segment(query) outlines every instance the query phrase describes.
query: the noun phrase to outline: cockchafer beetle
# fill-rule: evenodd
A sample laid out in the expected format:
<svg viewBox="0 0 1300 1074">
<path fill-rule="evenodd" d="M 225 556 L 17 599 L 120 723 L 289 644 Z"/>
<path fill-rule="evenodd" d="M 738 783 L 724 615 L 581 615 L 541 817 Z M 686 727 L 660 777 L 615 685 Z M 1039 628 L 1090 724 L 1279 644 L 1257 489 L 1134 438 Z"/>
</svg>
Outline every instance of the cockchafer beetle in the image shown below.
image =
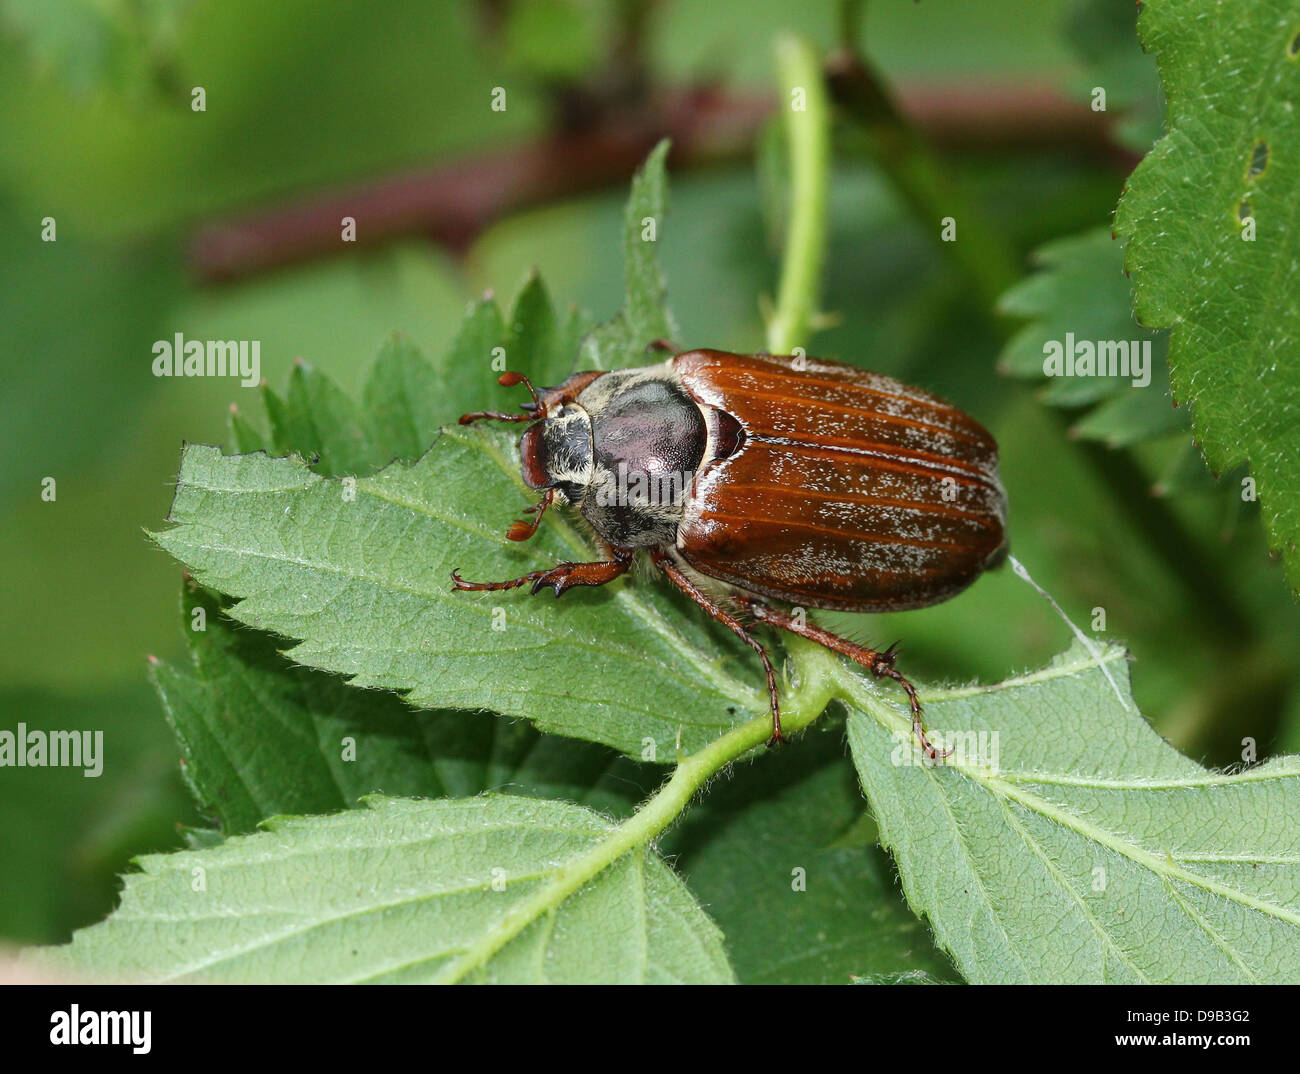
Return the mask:
<svg viewBox="0 0 1300 1074">
<path fill-rule="evenodd" d="M 952 597 L 1005 557 L 1005 494 L 998 476 L 996 441 L 980 424 L 945 400 L 899 381 L 830 360 L 690 349 L 655 365 L 617 371 L 576 373 L 559 386 L 538 393 L 523 374 L 505 372 L 501 386 L 525 385 L 533 397 L 520 414 L 475 411 L 460 418 L 461 425 L 482 419 L 531 423 L 519 442 L 523 480 L 543 493 L 530 521 L 512 523 L 507 536 L 524 541 L 534 534 L 546 509 L 555 503 L 577 506 L 607 552 L 603 561 L 559 564 L 504 582 L 472 583 L 451 572 L 457 590 L 504 590 L 531 583 L 531 591 L 603 585 L 625 573 L 642 547 L 671 582 L 758 653 L 766 672 L 775 744 L 782 740 L 776 676 L 764 645 L 751 635 L 746 618 L 807 637 L 900 684 L 909 698 L 914 732 L 929 757 L 945 756 L 925 734 L 917 691 L 895 667 L 897 644 L 880 652 L 836 635 L 772 603 L 848 611 L 893 611 L 929 606 Z M 657 340 L 649 348 L 676 351 Z"/>
</svg>

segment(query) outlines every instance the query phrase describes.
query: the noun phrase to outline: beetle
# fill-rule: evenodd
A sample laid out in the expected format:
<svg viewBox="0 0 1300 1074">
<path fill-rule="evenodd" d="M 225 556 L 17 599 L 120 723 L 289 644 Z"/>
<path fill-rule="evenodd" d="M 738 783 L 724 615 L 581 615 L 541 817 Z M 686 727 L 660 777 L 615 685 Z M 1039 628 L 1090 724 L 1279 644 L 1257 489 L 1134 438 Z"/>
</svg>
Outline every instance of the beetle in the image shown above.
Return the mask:
<svg viewBox="0 0 1300 1074">
<path fill-rule="evenodd" d="M 580 372 L 539 393 L 524 375 L 507 371 L 498 380 L 503 387 L 524 384 L 532 397 L 519 414 L 483 411 L 463 415 L 460 424 L 486 419 L 529 424 L 519 443 L 522 478 L 542 499 L 506 531 L 511 540 L 529 539 L 552 504 L 575 506 L 594 531 L 607 556 L 596 562 L 566 562 L 503 582 L 469 583 L 452 570 L 455 590 L 552 589 L 557 597 L 575 586 L 601 586 L 625 574 L 642 548 L 668 580 L 757 652 L 766 673 L 775 745 L 782 737 L 776 676 L 764 645 L 751 634 L 748 622 L 759 622 L 803 636 L 855 661 L 877 677 L 894 679 L 908 695 L 914 732 L 930 759 L 947 755 L 927 737 L 916 690 L 895 666 L 898 646 L 877 651 L 807 622 L 801 608 L 882 612 L 924 607 L 949 599 L 1006 557 L 1006 497 L 999 477 L 996 441 L 977 421 L 938 397 L 890 378 L 827 359 L 678 349 L 658 340 L 648 346 L 672 355 L 658 364 L 624 370 Z"/>
</svg>

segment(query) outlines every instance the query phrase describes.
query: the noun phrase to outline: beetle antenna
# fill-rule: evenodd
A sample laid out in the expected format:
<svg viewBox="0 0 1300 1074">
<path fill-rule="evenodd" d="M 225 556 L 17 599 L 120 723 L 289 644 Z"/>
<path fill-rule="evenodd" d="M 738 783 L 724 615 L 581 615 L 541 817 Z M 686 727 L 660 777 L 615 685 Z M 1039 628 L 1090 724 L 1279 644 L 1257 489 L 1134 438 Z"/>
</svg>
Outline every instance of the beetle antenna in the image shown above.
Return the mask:
<svg viewBox="0 0 1300 1074">
<path fill-rule="evenodd" d="M 546 409 L 530 380 L 522 373 L 506 371 L 497 380 L 502 387 L 512 387 L 521 383 L 527 387 L 533 402 L 523 405 L 524 414 L 513 414 L 491 411 L 481 411 L 464 414 L 459 419 L 459 424 L 466 425 L 479 420 L 492 420 L 515 423 L 532 421 L 546 416 Z"/>
<path fill-rule="evenodd" d="M 504 387 L 512 387 L 522 382 L 531 394 L 534 408 L 540 409 L 542 405 L 536 390 L 527 376 L 518 372 L 506 371 L 498 379 L 498 383 Z"/>
</svg>

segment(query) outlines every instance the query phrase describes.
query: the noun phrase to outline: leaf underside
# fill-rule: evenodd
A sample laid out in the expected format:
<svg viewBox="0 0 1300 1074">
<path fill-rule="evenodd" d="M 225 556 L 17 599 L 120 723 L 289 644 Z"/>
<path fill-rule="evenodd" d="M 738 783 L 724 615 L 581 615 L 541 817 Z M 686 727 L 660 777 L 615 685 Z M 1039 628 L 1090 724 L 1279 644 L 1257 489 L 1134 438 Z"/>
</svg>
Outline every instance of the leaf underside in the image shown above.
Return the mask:
<svg viewBox="0 0 1300 1074">
<path fill-rule="evenodd" d="M 388 691 L 354 689 L 332 674 L 290 664 L 276 650 L 273 636 L 244 628 L 221 613 L 218 599 L 191 581 L 184 586 L 183 622 L 192 625 L 201 609 L 203 630 L 186 630 L 192 661 L 184 668 L 159 663 L 153 671 L 164 709 L 181 743 L 186 778 L 203 808 L 227 835 L 252 831 L 263 817 L 328 812 L 350 807 L 367 794 L 463 798 L 486 791 L 572 801 L 614 817 L 625 817 L 664 780 L 661 767 L 633 761 L 595 743 L 538 733 L 525 722 L 461 711 L 417 712 Z M 745 768 L 743 778 L 716 786 L 660 842 L 662 850 L 723 931 L 737 978 L 748 983 L 844 983 L 852 973 L 898 973 L 916 967 L 943 978 L 954 977 L 950 962 L 932 947 L 926 930 L 904 904 L 889 860 L 877 846 L 851 763 L 844 755 L 842 722 L 823 721 L 819 733 L 802 737 L 798 749 L 766 751 Z M 796 867 L 812 880 L 800 886 L 792 881 Z"/>
<path fill-rule="evenodd" d="M 492 956 L 478 957 L 475 948 L 500 927 L 508 912 L 544 886 L 560 867 L 608 834 L 611 822 L 577 805 L 489 794 L 470 799 L 422 800 L 369 798 L 363 808 L 324 817 L 274 818 L 257 834 L 234 837 L 213 848 L 140 858 L 141 872 L 126 876 L 121 906 L 108 921 L 76 933 L 71 944 L 45 954 L 53 968 L 134 980 L 309 983 L 617 983 L 729 983 L 733 978 L 716 928 L 670 869 L 645 846 L 619 859 L 576 893 L 555 903 Z"/>
<path fill-rule="evenodd" d="M 291 664 L 277 652 L 274 637 L 244 628 L 223 615 L 216 597 L 191 581 L 184 588 L 182 622 L 194 624 L 196 611 L 204 615 L 203 630 L 185 630 L 192 660 L 185 668 L 159 662 L 151 671 L 166 715 L 181 745 L 185 778 L 201 807 L 226 835 L 252 832 L 261 820 L 275 815 L 320 814 L 352 807 L 368 793 L 430 797 L 468 797 L 488 790 L 574 801 L 607 814 L 625 815 L 663 778 L 658 767 L 638 764 L 594 743 L 539 735 L 524 722 L 479 713 L 415 710 L 393 692 L 355 689 L 338 677 Z"/>
<path fill-rule="evenodd" d="M 926 720 L 962 751 L 942 765 L 922 764 L 910 741 L 900 745 L 872 701 L 849 715 L 849 742 L 884 842 L 893 851 L 911 907 L 928 918 L 938 940 L 971 982 L 1295 982 L 1300 958 L 1300 757 L 1285 757 L 1234 775 L 1211 772 L 1175 751 L 1137 715 L 1128 689 L 1123 650 L 1112 646 L 1102 655 L 1121 691 L 1126 710 L 1091 655 L 1077 645 L 1047 668 L 995 686 L 929 692 Z"/>
</svg>

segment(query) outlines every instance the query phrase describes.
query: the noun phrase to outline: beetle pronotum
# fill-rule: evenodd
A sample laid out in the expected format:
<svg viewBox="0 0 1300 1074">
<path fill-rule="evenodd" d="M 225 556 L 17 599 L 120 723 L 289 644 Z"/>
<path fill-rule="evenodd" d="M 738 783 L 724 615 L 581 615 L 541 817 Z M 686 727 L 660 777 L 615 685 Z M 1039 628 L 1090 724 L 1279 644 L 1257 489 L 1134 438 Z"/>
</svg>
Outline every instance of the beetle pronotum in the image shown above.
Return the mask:
<svg viewBox="0 0 1300 1074">
<path fill-rule="evenodd" d="M 749 631 L 746 618 L 804 636 L 899 684 L 908 695 L 914 731 L 930 758 L 943 756 L 925 733 L 917 691 L 895 667 L 897 646 L 878 651 L 836 635 L 773 603 L 844 611 L 892 611 L 928 606 L 952 597 L 1005 556 L 1005 495 L 998 476 L 996 442 L 967 414 L 929 393 L 886 377 L 828 360 L 691 350 L 654 365 L 618 371 L 576 373 L 559 386 L 537 392 L 523 374 L 504 373 L 501 386 L 525 385 L 533 397 L 520 414 L 479 411 L 462 416 L 462 425 L 481 419 L 531 423 L 519 442 L 523 480 L 543 493 L 530 521 L 512 523 L 507 536 L 524 541 L 535 533 L 546 509 L 555 503 L 577 506 L 607 553 L 596 562 L 564 563 L 503 582 L 472 583 L 451 572 L 457 590 L 553 589 L 557 597 L 576 585 L 601 586 L 625 573 L 642 547 L 669 580 L 758 653 L 767 675 L 774 743 L 782 740 L 776 676 L 765 648 Z"/>
</svg>

